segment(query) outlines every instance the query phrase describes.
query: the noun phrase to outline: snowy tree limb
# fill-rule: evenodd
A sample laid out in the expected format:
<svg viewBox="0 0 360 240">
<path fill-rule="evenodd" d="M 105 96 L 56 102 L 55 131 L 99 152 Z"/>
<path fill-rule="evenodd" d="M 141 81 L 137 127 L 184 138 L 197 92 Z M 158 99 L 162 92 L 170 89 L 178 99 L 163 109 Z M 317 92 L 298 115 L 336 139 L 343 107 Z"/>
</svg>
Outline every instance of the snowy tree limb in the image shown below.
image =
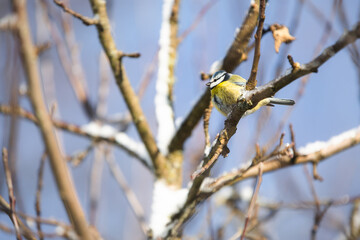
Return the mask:
<svg viewBox="0 0 360 240">
<path fill-rule="evenodd" d="M 120 90 L 130 112 L 138 132 L 151 158 L 157 177 L 164 178 L 166 179 L 166 161 L 164 156 L 160 152 L 158 148 L 148 123 L 141 107 L 138 99 L 128 79 L 122 62 L 123 58 L 123 52 L 118 50 L 117 48 L 111 32 L 111 28 L 106 8 L 106 2 L 101 0 L 90 0 L 91 5 L 94 15 L 98 16 L 99 22 L 96 26 L 101 44 L 111 65 L 112 70 L 117 84 Z"/>
<path fill-rule="evenodd" d="M 117 146 L 124 150 L 125 152 L 139 160 L 145 167 L 152 171 L 153 171 L 153 167 L 150 164 L 150 159 L 143 144 L 135 141 L 126 134 L 122 132 L 117 132 L 112 126 L 108 125 L 100 125 L 94 122 L 88 124 L 81 127 L 74 124 L 71 124 L 63 121 L 57 120 L 52 119 L 53 125 L 58 128 L 69 132 L 78 135 L 82 136 L 87 137 L 94 141 L 103 141 Z M 35 123 L 35 124 L 39 124 L 37 118 L 31 112 L 27 111 L 20 107 L 16 107 L 16 108 L 5 105 L 0 105 L 0 112 L 6 114 L 15 114 L 19 116 L 27 119 Z"/>
<path fill-rule="evenodd" d="M 163 15 L 160 32 L 158 60 L 158 77 L 156 83 L 155 108 L 156 117 L 158 124 L 158 128 L 157 139 L 159 148 L 163 154 L 167 154 L 168 145 L 175 131 L 174 115 L 173 108 L 173 87 L 175 80 L 175 68 L 178 40 L 177 41 L 178 21 L 178 13 L 180 0 L 164 0 L 163 3 L 162 15 Z"/>
</svg>

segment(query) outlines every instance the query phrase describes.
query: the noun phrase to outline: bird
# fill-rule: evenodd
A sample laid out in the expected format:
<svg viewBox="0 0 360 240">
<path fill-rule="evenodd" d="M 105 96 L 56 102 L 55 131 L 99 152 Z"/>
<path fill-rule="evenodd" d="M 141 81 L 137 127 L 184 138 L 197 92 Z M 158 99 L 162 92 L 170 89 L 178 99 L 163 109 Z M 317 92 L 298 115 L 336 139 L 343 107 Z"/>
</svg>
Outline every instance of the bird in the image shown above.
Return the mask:
<svg viewBox="0 0 360 240">
<path fill-rule="evenodd" d="M 229 73 L 223 70 L 221 70 L 214 73 L 209 81 L 206 85 L 210 87 L 212 101 L 217 110 L 222 114 L 226 116 L 230 114 L 235 104 L 242 98 L 245 91 L 246 84 L 247 80 L 238 75 Z M 243 115 L 248 115 L 256 111 L 263 106 L 273 106 L 273 104 L 288 105 L 294 105 L 295 101 L 288 99 L 282 99 L 273 97 L 269 97 L 262 100 L 253 108 L 246 111 Z"/>
</svg>

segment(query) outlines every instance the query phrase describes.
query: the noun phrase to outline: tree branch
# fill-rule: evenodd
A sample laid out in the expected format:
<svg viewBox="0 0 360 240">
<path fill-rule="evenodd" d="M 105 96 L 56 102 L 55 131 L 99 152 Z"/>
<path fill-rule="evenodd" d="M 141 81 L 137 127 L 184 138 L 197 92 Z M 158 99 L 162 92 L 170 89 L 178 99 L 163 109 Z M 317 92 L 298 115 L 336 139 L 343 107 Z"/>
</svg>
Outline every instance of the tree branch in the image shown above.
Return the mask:
<svg viewBox="0 0 360 240">
<path fill-rule="evenodd" d="M 265 0 L 260 0 L 260 8 L 259 21 L 257 31 L 255 35 L 255 48 L 253 62 L 250 76 L 246 84 L 246 90 L 253 90 L 256 86 L 257 82 L 256 77 L 258 69 L 258 65 L 260 57 L 260 44 L 263 30 L 263 26 L 265 19 L 265 9 L 266 5 Z"/>
<path fill-rule="evenodd" d="M 249 44 L 250 39 L 256 27 L 258 21 L 259 11 L 260 0 L 256 0 L 255 3 L 251 4 L 247 14 L 232 44 L 228 50 L 226 55 L 223 60 L 221 66 L 218 70 L 222 69 L 228 72 L 233 72 L 240 63 L 247 59 L 247 52 L 246 50 Z"/>
<path fill-rule="evenodd" d="M 239 64 L 247 59 L 246 50 L 252 34 L 256 26 L 257 21 L 259 12 L 259 0 L 256 0 L 254 4 L 251 5 L 245 18 L 232 44 L 228 50 L 224 58 L 221 62 L 219 69 L 223 69 L 228 72 L 232 72 Z M 169 152 L 172 152 L 182 150 L 184 143 L 191 134 L 193 130 L 200 120 L 205 110 L 208 106 L 210 101 L 210 91 L 208 87 L 198 100 L 192 109 L 189 113 L 185 118 L 176 132 L 170 143 L 169 148 Z"/>
<path fill-rule="evenodd" d="M 203 159 L 203 167 L 211 160 L 211 165 L 204 171 L 196 175 L 190 188 L 187 201 L 181 211 L 174 217 L 173 221 L 175 221 L 174 228 L 169 232 L 169 236 L 176 236 L 179 232 L 183 225 L 193 214 L 198 203 L 202 201 L 199 195 L 199 190 L 206 176 L 209 172 L 223 148 L 235 133 L 237 128 L 236 127 L 242 116 L 246 111 L 263 99 L 272 96 L 279 90 L 298 78 L 315 71 L 330 58 L 343 48 L 352 43 L 360 36 L 360 21 L 350 31 L 346 31 L 339 39 L 336 43 L 325 49 L 318 57 L 306 64 L 292 71 L 288 71 L 285 75 L 281 76 L 265 85 L 253 90 L 249 91 L 234 109 L 226 120 L 224 128 L 219 135 L 209 154 Z M 237 181 L 247 178 L 256 176 L 256 169 L 247 167 L 244 169 L 240 169 L 225 175 L 225 176 L 217 179 L 214 183 L 208 179 L 206 185 L 210 187 L 210 192 L 215 192 L 223 186 L 232 184 Z M 280 161 L 272 161 L 264 163 L 264 173 L 270 171 L 286 166 L 292 165 L 291 157 L 285 154 L 285 158 L 287 158 L 288 162 Z M 342 150 L 360 142 L 360 134 L 358 131 L 356 137 L 351 139 L 342 143 L 333 148 L 331 153 L 334 154 Z M 320 155 L 310 155 L 306 157 L 300 156 L 296 159 L 296 163 L 312 162 L 321 160 L 331 152 L 324 152 Z M 354 130 L 355 132 L 360 130 Z"/>
<path fill-rule="evenodd" d="M 246 215 L 244 226 L 241 236 L 241 240 L 243 240 L 245 236 L 248 223 L 251 218 L 253 214 L 253 212 L 257 198 L 261 183 L 262 183 L 262 173 L 263 175 L 262 167 L 263 163 L 260 163 L 258 167 L 258 175 L 255 190 L 251 199 L 247 214 Z"/>
<path fill-rule="evenodd" d="M 15 215 L 16 220 L 18 223 L 21 233 L 26 239 L 31 240 L 36 240 L 36 238 L 33 233 L 21 220 L 18 216 L 18 214 Z M 9 205 L 1 195 L 0 196 L 0 211 L 5 212 L 3 213 L 7 214 L 11 219 L 14 212 L 13 211 L 11 208 L 10 203 Z"/>
<path fill-rule="evenodd" d="M 10 209 L 11 213 L 10 212 L 9 216 L 14 225 L 16 233 L 16 238 L 19 240 L 21 240 L 22 239 L 20 230 L 19 225 L 15 211 L 15 206 L 16 200 L 14 195 L 13 186 L 12 180 L 11 173 L 8 163 L 8 153 L 6 148 L 3 148 L 2 151 L 2 155 L 4 168 L 6 179 L 6 183 L 8 188 L 8 192 L 10 205 Z"/>
<path fill-rule="evenodd" d="M 49 115 L 47 112 L 42 94 L 36 53 L 36 49 L 32 42 L 32 38 L 30 33 L 29 22 L 27 14 L 26 1 L 22 0 L 13 0 L 14 10 L 18 17 L 17 32 L 16 31 L 20 44 L 20 51 L 23 65 L 26 75 L 29 87 L 29 93 L 31 102 L 37 117 L 44 142 L 46 146 L 46 150 L 49 156 L 51 166 L 56 182 L 60 196 L 67 212 L 69 218 L 72 223 L 77 234 L 83 239 L 91 239 L 91 236 L 86 219 L 79 201 L 69 172 L 67 168 L 66 163 L 59 148 L 53 129 L 53 126 Z"/>
<path fill-rule="evenodd" d="M 143 144 L 139 143 L 132 139 L 126 134 L 122 132 L 118 132 L 113 128 L 111 126 L 107 125 L 100 126 L 95 123 L 90 123 L 87 125 L 81 127 L 74 124 L 67 123 L 59 120 L 52 119 L 52 124 L 56 127 L 71 133 L 89 138 L 93 141 L 103 141 L 117 146 L 124 150 L 125 152 L 139 160 L 145 167 L 151 171 L 153 171 L 153 167 L 149 163 L 150 160 L 146 152 L 143 151 L 144 147 Z M 7 114 L 16 114 L 21 117 L 25 118 L 39 125 L 39 122 L 33 114 L 27 111 L 20 107 L 12 107 L 5 105 L 0 105 L 0 112 Z"/>
<path fill-rule="evenodd" d="M 122 62 L 122 52 L 117 49 L 113 37 L 112 39 L 111 29 L 106 8 L 106 2 L 101 0 L 90 0 L 91 5 L 94 15 L 99 16 L 99 22 L 96 26 L 101 44 L 109 60 L 115 79 L 130 112 L 138 132 L 150 156 L 154 166 L 157 177 L 163 178 L 167 179 L 166 175 L 165 166 L 166 161 L 164 156 L 160 153 L 150 128 L 146 120 L 146 118 L 142 110 L 137 97 L 126 75 Z"/>
<path fill-rule="evenodd" d="M 286 151 L 282 152 L 263 161 L 263 172 L 265 173 L 277 170 L 283 168 L 299 164 L 312 163 L 318 163 L 338 153 L 348 149 L 360 143 L 360 126 L 333 137 L 326 142 L 321 142 L 317 141 L 306 145 L 305 147 L 299 148 L 297 156 L 294 153 L 290 148 Z M 211 189 L 212 192 L 216 192 L 222 187 L 226 185 L 230 185 L 241 180 L 257 176 L 258 172 L 257 164 L 256 166 L 247 167 L 238 169 L 230 173 L 226 173 L 218 178 L 207 182 L 210 183 L 205 185 L 204 184 L 202 192 L 207 192 Z"/>
<path fill-rule="evenodd" d="M 162 12 L 163 17 L 161 26 L 159 42 L 158 63 L 158 78 L 156 82 L 155 108 L 156 118 L 158 125 L 157 138 L 157 142 L 160 150 L 164 155 L 168 154 L 168 150 L 169 144 L 176 131 L 175 126 L 173 106 L 173 86 L 175 82 L 175 67 L 177 55 L 178 37 L 177 39 L 178 27 L 178 20 L 180 0 L 164 0 Z M 167 158 L 168 162 L 166 170 L 167 174 L 167 180 L 171 185 L 181 187 L 182 179 L 182 166 L 183 159 L 182 154 L 171 154 Z"/>
<path fill-rule="evenodd" d="M 159 41 L 158 66 L 158 77 L 156 83 L 155 108 L 156 117 L 158 124 L 158 131 L 157 138 L 159 147 L 162 153 L 166 154 L 168 149 L 168 145 L 175 131 L 174 115 L 173 108 L 173 87 L 175 80 L 175 66 L 177 54 L 178 38 L 177 40 L 179 5 L 181 0 L 164 0 L 162 12 L 163 17 L 161 27 Z"/>
<path fill-rule="evenodd" d="M 74 11 L 68 7 L 61 1 L 57 0 L 53 0 L 55 4 L 62 8 L 63 10 L 64 11 L 68 13 L 78 19 L 82 21 L 85 25 L 89 26 L 90 25 L 94 25 L 99 23 L 99 20 L 95 18 L 92 18 L 94 19 L 82 15 Z"/>
</svg>

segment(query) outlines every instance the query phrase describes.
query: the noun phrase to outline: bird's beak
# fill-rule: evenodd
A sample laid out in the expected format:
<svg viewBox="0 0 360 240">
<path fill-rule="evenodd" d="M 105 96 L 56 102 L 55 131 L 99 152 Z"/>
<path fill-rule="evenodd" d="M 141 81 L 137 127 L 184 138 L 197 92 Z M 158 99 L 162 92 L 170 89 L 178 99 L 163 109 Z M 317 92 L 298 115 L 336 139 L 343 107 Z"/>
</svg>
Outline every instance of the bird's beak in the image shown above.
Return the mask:
<svg viewBox="0 0 360 240">
<path fill-rule="evenodd" d="M 207 85 L 205 86 L 210 86 L 211 83 L 209 82 L 205 84 Z"/>
</svg>

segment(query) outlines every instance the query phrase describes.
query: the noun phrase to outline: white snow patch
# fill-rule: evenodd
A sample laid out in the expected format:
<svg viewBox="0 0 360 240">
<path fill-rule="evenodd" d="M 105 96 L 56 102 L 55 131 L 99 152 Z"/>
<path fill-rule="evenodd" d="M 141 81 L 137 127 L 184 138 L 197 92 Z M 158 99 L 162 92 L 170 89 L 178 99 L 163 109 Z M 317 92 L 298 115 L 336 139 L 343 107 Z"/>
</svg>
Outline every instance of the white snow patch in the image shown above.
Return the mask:
<svg viewBox="0 0 360 240">
<path fill-rule="evenodd" d="M 176 189 L 166 184 L 163 180 L 157 180 L 154 185 L 153 199 L 152 208 L 152 213 L 150 221 L 150 227 L 152 230 L 154 239 L 164 237 L 165 235 L 172 226 L 167 224 L 171 221 L 171 216 L 177 212 L 184 204 L 187 198 L 188 192 L 188 188 Z"/>
<path fill-rule="evenodd" d="M 298 152 L 301 154 L 305 155 L 319 151 L 324 148 L 327 148 L 331 146 L 335 146 L 348 139 L 355 138 L 358 133 L 359 135 L 360 131 L 360 126 L 357 127 L 349 130 L 331 138 L 327 141 L 318 141 L 311 143 L 309 143 L 303 147 L 299 148 Z"/>
<path fill-rule="evenodd" d="M 118 132 L 115 136 L 115 139 L 117 143 L 123 146 L 127 146 L 125 147 L 130 151 L 135 153 L 141 158 L 145 160 L 149 163 L 151 163 L 151 161 L 145 146 L 143 144 L 133 140 L 126 134 L 122 132 Z"/>
<path fill-rule="evenodd" d="M 55 232 L 57 235 L 67 237 L 67 239 L 72 240 L 79 240 L 79 239 L 76 233 L 71 229 L 63 229 L 65 228 L 61 226 L 57 226 L 55 229 Z"/>
<path fill-rule="evenodd" d="M 209 193 L 213 191 L 213 188 L 211 186 L 212 183 L 214 183 L 215 179 L 210 177 L 206 177 L 201 184 L 200 188 L 200 192 L 204 192 L 205 193 L 209 192 Z"/>
<path fill-rule="evenodd" d="M 93 136 L 96 137 L 101 137 L 108 138 L 114 136 L 117 132 L 117 130 L 111 126 L 107 125 L 102 125 L 96 122 L 91 122 L 87 124 L 82 126 L 81 129 L 88 134 Z"/>
<path fill-rule="evenodd" d="M 163 154 L 167 154 L 168 148 L 167 150 L 168 145 L 172 138 L 175 132 L 174 115 L 170 100 L 169 99 L 169 84 L 171 80 L 169 77 L 170 73 L 169 68 L 170 55 L 169 57 L 170 49 L 170 20 L 172 8 L 174 0 L 164 0 L 163 4 L 162 13 L 162 23 L 160 33 L 159 44 L 160 48 L 159 53 L 159 59 L 158 78 L 156 82 L 155 111 L 158 124 L 158 132 L 157 136 L 158 144 L 160 150 Z"/>
<path fill-rule="evenodd" d="M 87 124 L 82 126 L 81 129 L 88 134 L 94 137 L 112 138 L 113 137 L 120 146 L 121 146 L 128 151 L 134 153 L 143 159 L 150 163 L 150 158 L 144 144 L 141 143 L 136 141 L 131 138 L 126 134 L 122 132 L 118 132 L 115 128 L 109 125 L 101 125 L 100 123 L 96 122 L 91 122 Z"/>
</svg>

